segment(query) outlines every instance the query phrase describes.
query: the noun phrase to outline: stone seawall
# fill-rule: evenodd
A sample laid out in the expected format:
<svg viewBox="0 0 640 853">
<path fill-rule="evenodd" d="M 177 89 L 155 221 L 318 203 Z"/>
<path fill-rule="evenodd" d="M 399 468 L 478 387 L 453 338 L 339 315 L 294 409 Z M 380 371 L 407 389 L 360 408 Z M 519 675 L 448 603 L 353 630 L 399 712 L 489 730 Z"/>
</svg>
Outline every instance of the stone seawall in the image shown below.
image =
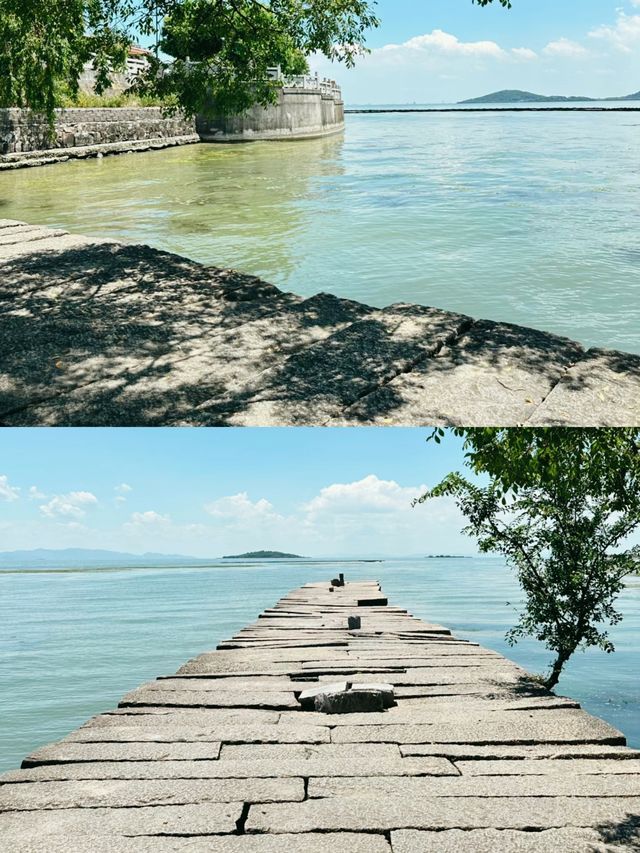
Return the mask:
<svg viewBox="0 0 640 853">
<path fill-rule="evenodd" d="M 29 152 L 79 148 L 144 140 L 170 139 L 187 137 L 195 135 L 195 122 L 182 116 L 165 117 L 159 107 L 142 108 L 73 108 L 56 110 L 55 126 L 52 131 L 45 116 L 21 109 L 0 109 L 0 154 L 7 155 Z"/>
<path fill-rule="evenodd" d="M 11 853 L 342 853 L 587 853 L 638 850 L 640 839 L 640 752 L 628 749 L 620 731 L 583 711 L 577 702 L 547 692 L 516 665 L 495 652 L 455 637 L 447 628 L 417 619 L 402 607 L 389 604 L 375 581 L 345 584 L 313 583 L 292 591 L 237 634 L 168 675 L 134 689 L 116 707 L 99 714 L 59 742 L 38 748 L 24 760 L 22 768 L 0 776 L 0 836 Z M 345 692 L 393 688 L 396 704 L 387 710 L 333 714 L 306 708 L 299 696 L 310 688 L 328 692 Z M 349 617 L 356 615 L 361 627 L 349 628 Z"/>
<path fill-rule="evenodd" d="M 287 140 L 320 137 L 340 132 L 344 129 L 344 104 L 338 93 L 331 94 L 322 91 L 295 87 L 286 87 L 281 90 L 278 103 L 268 107 L 257 106 L 239 115 L 205 117 L 199 116 L 197 122 L 197 130 L 202 141 L 223 143 L 267 140 Z"/>
</svg>

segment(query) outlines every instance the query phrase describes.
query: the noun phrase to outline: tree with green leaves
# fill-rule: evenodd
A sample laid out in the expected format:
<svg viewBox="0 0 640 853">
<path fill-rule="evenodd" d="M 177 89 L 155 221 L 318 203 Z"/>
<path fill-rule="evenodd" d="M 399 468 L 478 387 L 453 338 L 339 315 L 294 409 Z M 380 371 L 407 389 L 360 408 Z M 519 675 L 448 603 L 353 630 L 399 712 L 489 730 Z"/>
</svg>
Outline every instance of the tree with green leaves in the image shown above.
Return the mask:
<svg viewBox="0 0 640 853">
<path fill-rule="evenodd" d="M 472 481 L 459 473 L 451 473 L 418 500 L 423 502 L 436 497 L 453 496 L 468 522 L 464 532 L 476 538 L 481 552 L 501 552 L 515 570 L 526 598 L 519 622 L 506 634 L 510 644 L 527 635 L 544 643 L 556 655 L 545 684 L 550 690 L 557 684 L 564 666 L 576 650 L 596 646 L 609 653 L 615 651 L 607 629 L 622 620 L 614 605 L 628 575 L 639 572 L 640 546 L 629 545 L 629 537 L 640 525 L 640 429 L 500 428 L 466 428 L 453 431 L 464 439 L 465 463 L 479 479 Z M 439 428 L 429 437 L 438 444 L 446 433 Z"/>
<path fill-rule="evenodd" d="M 111 72 L 122 69 L 128 45 L 142 37 L 151 38 L 157 47 L 146 75 L 139 82 L 139 91 L 156 96 L 191 115 L 206 110 L 215 100 L 217 110 L 240 111 L 256 103 L 267 104 L 277 100 L 279 83 L 269 78 L 268 69 L 279 65 L 286 76 L 306 71 L 306 57 L 317 52 L 350 67 L 365 50 L 366 33 L 380 24 L 375 12 L 375 0 L 0 0 L 0 106 L 28 107 L 52 115 L 65 96 L 76 94 L 84 63 L 92 59 L 97 71 L 97 92 L 108 89 Z M 488 6 L 493 0 L 471 0 L 481 6 Z M 509 0 L 495 0 L 508 9 Z"/>
</svg>

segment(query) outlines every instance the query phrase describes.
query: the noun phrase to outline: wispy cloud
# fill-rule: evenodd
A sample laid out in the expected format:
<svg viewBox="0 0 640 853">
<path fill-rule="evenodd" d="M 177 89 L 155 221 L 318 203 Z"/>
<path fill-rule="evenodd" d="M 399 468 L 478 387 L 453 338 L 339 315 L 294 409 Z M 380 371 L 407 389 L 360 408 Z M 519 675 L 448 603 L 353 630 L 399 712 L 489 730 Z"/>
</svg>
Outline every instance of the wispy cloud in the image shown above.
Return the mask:
<svg viewBox="0 0 640 853">
<path fill-rule="evenodd" d="M 85 516 L 87 508 L 98 504 L 98 500 L 95 495 L 87 491 L 75 491 L 66 494 L 56 495 L 47 502 L 39 507 L 44 516 L 51 518 L 64 517 L 81 518 Z"/>
<path fill-rule="evenodd" d="M 9 502 L 16 501 L 19 497 L 20 488 L 11 486 L 6 475 L 0 475 L 0 499 Z"/>
</svg>

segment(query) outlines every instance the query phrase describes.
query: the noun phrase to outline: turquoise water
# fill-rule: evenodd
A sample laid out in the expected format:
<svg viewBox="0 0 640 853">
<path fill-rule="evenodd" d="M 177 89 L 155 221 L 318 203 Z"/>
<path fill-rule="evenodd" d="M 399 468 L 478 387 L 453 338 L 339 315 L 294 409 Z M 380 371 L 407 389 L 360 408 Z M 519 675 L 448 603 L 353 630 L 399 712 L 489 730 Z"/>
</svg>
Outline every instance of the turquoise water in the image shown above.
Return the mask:
<svg viewBox="0 0 640 853">
<path fill-rule="evenodd" d="M 209 649 L 238 630 L 292 588 L 306 582 L 331 578 L 343 570 L 348 579 L 379 579 L 393 602 L 408 607 L 416 616 L 444 623 L 458 634 L 504 653 L 533 671 L 543 672 L 549 656 L 533 642 L 525 642 L 510 650 L 504 642 L 504 632 L 513 622 L 514 605 L 520 596 L 510 573 L 498 559 L 389 560 L 376 564 L 326 562 L 274 563 L 243 565 L 213 564 L 209 567 L 84 570 L 19 573 L 0 572 L 0 600 L 2 604 L 0 642 L 0 771 L 16 766 L 27 753 L 40 745 L 62 736 L 95 713 L 114 706 L 125 692 L 160 674 L 171 673 L 188 658 Z M 625 620 L 611 633 L 618 649 L 614 655 L 593 651 L 575 656 L 560 684 L 559 691 L 579 699 L 586 708 L 622 729 L 633 746 L 640 747 L 640 581 L 635 581 L 625 591 L 619 603 Z"/>
<path fill-rule="evenodd" d="M 398 301 L 410 301 L 545 329 L 592 344 L 640 352 L 640 118 L 639 112 L 580 113 L 546 112 L 348 115 L 346 134 L 320 140 L 231 146 L 202 145 L 0 174 L 0 216 L 66 227 L 73 231 L 148 243 L 211 264 L 234 267 L 262 276 L 280 286 L 306 296 L 324 290 L 379 306 Z"/>
</svg>

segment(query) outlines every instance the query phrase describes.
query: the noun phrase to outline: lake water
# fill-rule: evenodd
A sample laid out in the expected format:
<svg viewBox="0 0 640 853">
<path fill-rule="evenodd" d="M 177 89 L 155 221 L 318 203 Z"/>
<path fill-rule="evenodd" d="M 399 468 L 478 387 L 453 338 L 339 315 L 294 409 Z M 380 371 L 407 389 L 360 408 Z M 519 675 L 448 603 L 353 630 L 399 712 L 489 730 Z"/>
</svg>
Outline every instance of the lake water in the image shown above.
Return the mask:
<svg viewBox="0 0 640 853">
<path fill-rule="evenodd" d="M 348 115 L 346 134 L 319 140 L 231 146 L 202 145 L 0 174 L 0 213 L 2 217 L 66 227 L 72 231 L 148 243 L 209 264 L 234 267 L 261 276 L 283 288 L 307 296 L 323 290 L 378 306 L 398 301 L 409 301 L 544 329 L 585 342 L 640 353 L 640 112 L 467 112 L 454 113 Z"/>
<path fill-rule="evenodd" d="M 307 582 L 328 579 L 343 570 L 348 579 L 379 579 L 392 602 L 405 606 L 417 616 L 445 624 L 459 635 L 504 653 L 532 671 L 543 672 L 550 656 L 532 640 L 511 649 L 504 643 L 504 631 L 513 624 L 519 593 L 512 576 L 498 558 L 390 560 L 374 564 L 309 561 L 233 565 L 220 563 L 205 567 L 17 572 L 0 571 L 0 771 L 17 766 L 25 755 L 39 745 L 61 737 L 95 713 L 114 707 L 123 694 L 142 682 L 174 671 L 188 658 L 210 649 L 229 637 L 292 588 Z M 578 698 L 586 708 L 624 731 L 631 745 L 640 746 L 640 580 L 634 580 L 619 600 L 625 620 L 611 632 L 618 651 L 611 656 L 595 650 L 574 656 L 557 691 Z"/>
</svg>

